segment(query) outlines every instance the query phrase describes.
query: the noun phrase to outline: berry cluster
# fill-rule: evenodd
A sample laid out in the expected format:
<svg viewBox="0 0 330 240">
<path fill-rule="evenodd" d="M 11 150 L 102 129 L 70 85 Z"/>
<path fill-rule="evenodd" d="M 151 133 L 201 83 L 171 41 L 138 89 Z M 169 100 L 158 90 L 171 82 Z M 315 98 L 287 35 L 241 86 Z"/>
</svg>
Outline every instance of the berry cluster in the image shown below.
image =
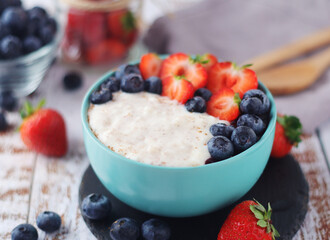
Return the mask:
<svg viewBox="0 0 330 240">
<path fill-rule="evenodd" d="M 57 30 L 57 24 L 55 20 L 47 14 L 46 10 L 40 7 L 34 7 L 25 11 L 20 0 L 2 0 L 0 4 L 0 11 L 1 15 L 0 20 L 0 59 L 14 59 L 23 55 L 36 51 L 53 40 Z"/>
<path fill-rule="evenodd" d="M 117 220 L 113 222 L 110 228 L 109 234 L 112 240 L 127 240 L 125 239 L 135 240 L 140 239 L 140 235 L 145 240 L 166 240 L 170 239 L 171 234 L 171 230 L 168 224 L 158 219 L 150 219 L 144 222 L 140 227 L 139 223 L 135 220 L 131 218 L 124 217 Z M 107 218 L 110 214 L 112 207 L 110 200 L 105 196 L 101 194 L 92 193 L 84 198 L 81 205 L 82 212 L 83 216 L 91 220 L 101 220 Z"/>
</svg>

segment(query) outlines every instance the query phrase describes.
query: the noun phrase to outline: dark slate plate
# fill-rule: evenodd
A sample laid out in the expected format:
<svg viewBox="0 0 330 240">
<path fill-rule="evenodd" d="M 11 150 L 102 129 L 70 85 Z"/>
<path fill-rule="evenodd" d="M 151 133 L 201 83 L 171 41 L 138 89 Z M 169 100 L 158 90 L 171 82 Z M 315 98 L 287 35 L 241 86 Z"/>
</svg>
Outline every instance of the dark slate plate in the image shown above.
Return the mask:
<svg viewBox="0 0 330 240">
<path fill-rule="evenodd" d="M 209 214 L 190 218 L 174 218 L 156 217 L 164 220 L 171 225 L 172 233 L 172 240 L 215 240 L 220 229 L 231 209 L 239 202 L 246 200 L 255 198 L 265 206 L 269 202 L 271 203 L 273 210 L 272 220 L 274 225 L 281 235 L 280 239 L 287 240 L 293 237 L 300 227 L 306 215 L 309 196 L 308 192 L 309 188 L 306 180 L 297 161 L 290 155 L 280 159 L 270 159 L 266 168 L 259 180 L 251 190 L 236 203 L 228 207 Z M 123 203 L 113 196 L 101 183 L 90 166 L 89 166 L 82 179 L 79 191 L 79 205 L 83 198 L 91 193 L 101 193 L 107 196 L 111 200 L 113 208 L 110 218 L 100 221 L 93 221 L 83 218 L 91 232 L 100 240 L 111 239 L 109 235 L 109 229 L 113 221 L 122 217 L 130 217 L 135 219 L 140 223 L 155 216 L 136 210 Z"/>
</svg>

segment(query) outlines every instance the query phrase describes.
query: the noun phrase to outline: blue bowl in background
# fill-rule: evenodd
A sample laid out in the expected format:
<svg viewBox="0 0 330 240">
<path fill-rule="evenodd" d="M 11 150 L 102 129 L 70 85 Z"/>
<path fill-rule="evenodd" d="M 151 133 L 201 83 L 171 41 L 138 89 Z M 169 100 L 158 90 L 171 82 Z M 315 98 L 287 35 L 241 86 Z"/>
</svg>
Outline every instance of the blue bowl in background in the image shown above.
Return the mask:
<svg viewBox="0 0 330 240">
<path fill-rule="evenodd" d="M 88 121 L 89 96 L 112 72 L 110 71 L 102 77 L 92 86 L 83 99 L 81 114 L 85 147 L 92 167 L 97 176 L 106 188 L 116 197 L 128 205 L 139 210 L 156 215 L 171 217 L 190 217 L 208 213 L 224 207 L 236 201 L 248 192 L 258 180 L 264 169 L 268 161 L 272 147 L 275 132 L 276 114 L 276 109 L 273 97 L 266 87 L 259 81 L 259 86 L 267 95 L 271 101 L 270 120 L 269 125 L 260 140 L 254 145 L 245 151 L 235 156 L 219 162 L 201 166 L 193 167 L 171 167 L 155 166 L 142 163 L 129 159 L 112 151 L 99 141 L 95 136 L 91 130 Z"/>
</svg>

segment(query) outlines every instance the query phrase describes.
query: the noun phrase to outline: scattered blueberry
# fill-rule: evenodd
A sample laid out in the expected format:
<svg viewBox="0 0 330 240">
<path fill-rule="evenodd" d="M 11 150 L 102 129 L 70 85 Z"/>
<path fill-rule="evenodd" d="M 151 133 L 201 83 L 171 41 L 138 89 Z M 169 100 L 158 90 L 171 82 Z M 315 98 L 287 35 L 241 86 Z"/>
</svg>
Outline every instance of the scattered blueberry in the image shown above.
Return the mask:
<svg viewBox="0 0 330 240">
<path fill-rule="evenodd" d="M 55 34 L 51 26 L 46 25 L 46 26 L 40 28 L 38 34 L 39 37 L 44 45 L 45 45 L 51 42 L 54 38 Z"/>
<path fill-rule="evenodd" d="M 10 34 L 9 28 L 0 22 L 0 39 L 1 39 Z"/>
<path fill-rule="evenodd" d="M 11 35 L 8 35 L 1 40 L 0 45 L 0 54 L 3 58 L 8 59 L 12 59 L 18 57 L 22 54 L 22 44 L 19 38 L 16 37 Z"/>
<path fill-rule="evenodd" d="M 206 110 L 206 102 L 202 97 L 196 96 L 191 99 L 188 100 L 185 104 L 186 109 L 190 112 L 195 112 L 204 113 Z"/>
<path fill-rule="evenodd" d="M 16 98 L 11 91 L 0 92 L 0 107 L 4 109 L 5 110 L 10 111 L 14 111 L 16 108 L 18 103 Z"/>
<path fill-rule="evenodd" d="M 205 88 L 200 88 L 196 90 L 194 96 L 198 96 L 202 97 L 205 101 L 207 101 L 211 98 L 212 94 L 211 91 Z"/>
<path fill-rule="evenodd" d="M 33 52 L 37 50 L 42 47 L 42 42 L 37 37 L 33 36 L 27 36 L 23 41 L 23 52 L 26 54 Z"/>
<path fill-rule="evenodd" d="M 93 220 L 99 220 L 104 218 L 108 216 L 110 212 L 112 207 L 111 203 L 107 197 L 101 194 L 98 194 L 94 193 L 89 195 L 83 199 L 81 209 L 82 207 L 82 214 L 86 217 Z"/>
<path fill-rule="evenodd" d="M 218 161 L 226 159 L 234 155 L 234 148 L 233 144 L 227 137 L 221 136 L 215 136 L 209 140 L 207 144 L 211 157 L 216 161 Z"/>
<path fill-rule="evenodd" d="M 152 93 L 159 94 L 159 96 L 162 92 L 162 82 L 160 78 L 152 76 L 145 80 L 145 91 Z"/>
<path fill-rule="evenodd" d="M 69 71 L 71 72 L 66 73 L 63 79 L 63 82 L 65 89 L 70 90 L 74 90 L 79 88 L 82 84 L 82 77 L 80 73 L 73 71 Z"/>
<path fill-rule="evenodd" d="M 107 102 L 111 100 L 112 100 L 112 92 L 107 89 L 101 89 L 99 90 L 95 90 L 95 91 L 91 93 L 90 98 L 91 103 L 96 104 L 102 104 Z"/>
<path fill-rule="evenodd" d="M 36 222 L 37 226 L 42 230 L 47 233 L 51 233 L 56 231 L 59 230 L 59 229 L 61 225 L 61 218 L 57 213 L 49 211 L 46 211 L 38 215 Z"/>
<path fill-rule="evenodd" d="M 144 222 L 142 225 L 141 230 L 142 228 L 142 233 L 143 239 L 148 240 L 166 240 L 170 239 L 171 234 L 171 230 L 168 224 L 158 219 L 151 219 L 149 220 Z"/>
<path fill-rule="evenodd" d="M 113 76 L 111 76 L 103 82 L 101 86 L 101 88 L 104 88 L 108 89 L 112 92 L 116 92 L 120 90 L 120 86 L 121 82 L 120 80 Z"/>
<path fill-rule="evenodd" d="M 130 93 L 135 93 L 140 92 L 144 90 L 144 81 L 141 76 L 141 75 L 133 73 L 127 75 L 126 76 L 125 74 L 121 80 L 121 87 L 122 91 Z"/>
<path fill-rule="evenodd" d="M 260 90 L 258 89 L 248 90 L 244 95 L 243 98 L 240 104 L 240 109 L 242 113 L 247 113 L 259 115 L 263 115 L 269 112 L 270 108 L 270 102 L 266 94 Z"/>
<path fill-rule="evenodd" d="M 121 80 L 124 76 L 125 75 L 127 75 L 133 73 L 141 75 L 139 74 L 141 74 L 138 66 L 136 65 L 124 64 L 120 66 L 119 66 L 116 72 L 115 71 L 115 76 L 116 78 Z"/>
<path fill-rule="evenodd" d="M 213 124 L 210 128 L 210 131 L 213 136 L 224 136 L 228 138 L 229 140 L 231 137 L 231 135 L 234 129 L 234 127 L 230 125 L 227 125 L 223 123 L 215 123 L 217 124 Z"/>
<path fill-rule="evenodd" d="M 8 127 L 8 125 L 4 112 L 0 111 L 0 132 L 3 131 L 5 131 Z"/>
<path fill-rule="evenodd" d="M 38 238 L 38 233 L 36 229 L 36 228 L 29 224 L 21 224 L 17 226 L 12 230 L 11 237 L 12 240 L 37 240 Z"/>
<path fill-rule="evenodd" d="M 238 126 L 233 132 L 231 138 L 232 144 L 233 142 L 234 147 L 237 152 L 241 152 L 247 149 L 256 143 L 257 139 L 257 137 L 254 131 L 249 127 L 243 126 Z"/>
<path fill-rule="evenodd" d="M 140 234 L 140 228 L 137 222 L 134 220 L 130 218 L 120 218 L 113 223 L 110 228 L 110 237 L 114 240 L 136 240 L 139 238 Z"/>
<path fill-rule="evenodd" d="M 8 27 L 11 33 L 17 36 L 21 36 L 24 35 L 24 32 L 26 24 L 28 18 L 26 13 L 22 7 L 9 7 L 4 10 L 4 11 L 1 16 L 1 21 L 4 25 Z"/>
<path fill-rule="evenodd" d="M 237 121 L 237 126 L 246 126 L 252 128 L 256 134 L 256 135 L 260 136 L 264 131 L 266 127 L 264 123 L 261 118 L 256 115 L 252 114 L 244 114 L 240 116 Z"/>
</svg>

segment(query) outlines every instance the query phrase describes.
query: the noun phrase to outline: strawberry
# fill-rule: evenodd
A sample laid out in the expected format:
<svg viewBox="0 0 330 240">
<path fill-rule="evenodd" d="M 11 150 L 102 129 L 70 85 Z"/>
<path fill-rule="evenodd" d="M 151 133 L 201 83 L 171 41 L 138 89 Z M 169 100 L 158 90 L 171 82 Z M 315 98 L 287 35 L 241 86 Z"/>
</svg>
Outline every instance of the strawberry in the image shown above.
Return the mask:
<svg viewBox="0 0 330 240">
<path fill-rule="evenodd" d="M 222 227 L 218 235 L 217 240 L 271 240 L 276 238 L 274 237 L 279 237 L 280 235 L 271 223 L 271 218 L 272 210 L 269 202 L 267 211 L 260 203 L 256 201 L 249 200 L 241 203 L 236 206 L 230 213 Z"/>
<path fill-rule="evenodd" d="M 222 120 L 232 121 L 236 119 L 239 115 L 240 114 L 239 107 L 241 100 L 238 94 L 233 91 L 232 89 L 228 88 L 224 88 L 215 94 L 211 97 L 207 104 L 207 113 Z"/>
<path fill-rule="evenodd" d="M 188 99 L 192 98 L 194 93 L 194 89 L 193 85 L 182 77 L 169 76 L 162 81 L 163 85 L 162 90 L 162 96 L 166 96 L 172 99 L 184 104 Z"/>
<path fill-rule="evenodd" d="M 218 61 L 217 58 L 213 55 L 209 53 L 207 53 L 201 56 L 201 62 L 203 67 L 209 72 L 209 71 L 213 65 L 214 66 Z"/>
<path fill-rule="evenodd" d="M 216 64 L 209 70 L 209 74 L 207 87 L 212 93 L 216 93 L 221 89 L 225 87 L 231 88 L 235 93 L 239 93 L 240 97 L 242 98 L 245 92 L 252 89 L 256 89 L 258 87 L 258 83 L 257 78 L 255 72 L 247 68 L 252 65 L 246 65 L 242 67 L 239 67 L 235 64 L 231 62 L 221 62 Z"/>
<path fill-rule="evenodd" d="M 297 146 L 300 141 L 301 143 L 301 139 L 300 136 L 302 133 L 302 126 L 298 118 L 294 116 L 280 115 L 278 115 L 276 124 L 274 141 L 271 153 L 271 156 L 277 158 L 283 157 L 288 154 L 291 150 L 293 146 Z"/>
<path fill-rule="evenodd" d="M 25 103 L 25 107 L 21 111 L 21 115 L 23 119 L 23 122 L 20 127 L 20 132 L 22 140 L 28 148 L 32 150 L 45 155 L 50 156 L 60 157 L 65 155 L 67 151 L 67 140 L 65 123 L 62 116 L 56 111 L 51 109 L 41 109 L 45 101 L 41 101 L 38 106 L 35 110 L 29 102 Z"/>
<path fill-rule="evenodd" d="M 100 12 L 86 12 L 84 17 L 83 34 L 83 42 L 87 45 L 95 45 L 97 44 L 106 38 L 107 33 L 104 26 L 105 26 L 105 17 L 104 13 Z"/>
<path fill-rule="evenodd" d="M 195 90 L 196 90 L 205 86 L 207 82 L 207 73 L 202 64 L 197 61 L 199 60 L 194 59 L 183 53 L 177 53 L 171 55 L 166 59 L 163 62 L 161 70 L 160 77 L 162 80 L 170 76 L 182 77 L 192 83 Z"/>
<path fill-rule="evenodd" d="M 163 61 L 162 60 L 157 54 L 153 53 L 149 53 L 142 56 L 139 66 L 143 79 L 147 79 L 152 76 L 159 76 L 161 67 Z"/>
</svg>

